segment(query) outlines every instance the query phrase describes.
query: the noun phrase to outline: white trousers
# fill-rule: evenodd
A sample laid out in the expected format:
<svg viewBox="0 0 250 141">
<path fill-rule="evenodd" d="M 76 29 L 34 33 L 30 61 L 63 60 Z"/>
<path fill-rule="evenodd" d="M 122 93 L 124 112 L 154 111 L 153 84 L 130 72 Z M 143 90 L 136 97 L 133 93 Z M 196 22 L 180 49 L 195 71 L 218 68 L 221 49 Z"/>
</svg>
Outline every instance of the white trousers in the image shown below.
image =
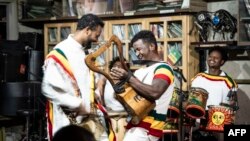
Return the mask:
<svg viewBox="0 0 250 141">
<path fill-rule="evenodd" d="M 130 129 L 125 133 L 125 136 L 123 140 L 124 141 L 158 141 L 159 139 L 159 137 L 156 137 L 148 134 L 148 130 L 147 130 L 143 128 L 138 127 L 134 127 Z"/>
</svg>

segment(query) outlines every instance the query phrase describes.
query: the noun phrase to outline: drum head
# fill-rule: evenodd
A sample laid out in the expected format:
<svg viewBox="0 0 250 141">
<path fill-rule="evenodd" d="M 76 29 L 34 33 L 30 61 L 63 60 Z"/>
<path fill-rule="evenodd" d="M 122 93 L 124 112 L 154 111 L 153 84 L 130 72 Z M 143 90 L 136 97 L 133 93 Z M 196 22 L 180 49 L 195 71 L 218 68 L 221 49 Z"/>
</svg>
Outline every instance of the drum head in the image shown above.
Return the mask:
<svg viewBox="0 0 250 141">
<path fill-rule="evenodd" d="M 177 108 L 173 106 L 170 106 L 167 113 L 167 117 L 170 118 L 178 118 L 180 114 L 180 110 Z"/>
<path fill-rule="evenodd" d="M 186 108 L 186 113 L 189 117 L 194 118 L 202 118 L 205 114 L 205 109 L 199 106 L 195 105 L 188 105 Z"/>
<path fill-rule="evenodd" d="M 223 106 L 217 106 L 211 105 L 213 106 L 207 106 L 209 107 L 208 114 L 208 122 L 206 128 L 206 130 L 211 131 L 219 132 L 223 132 L 224 130 L 224 125 L 233 124 L 233 112 L 232 108 L 227 107 Z"/>
<path fill-rule="evenodd" d="M 185 109 L 188 116 L 192 118 L 202 118 L 205 114 L 205 109 L 207 101 L 208 95 L 207 91 L 205 89 L 194 87 L 192 87 L 189 93 L 186 109 Z"/>
</svg>

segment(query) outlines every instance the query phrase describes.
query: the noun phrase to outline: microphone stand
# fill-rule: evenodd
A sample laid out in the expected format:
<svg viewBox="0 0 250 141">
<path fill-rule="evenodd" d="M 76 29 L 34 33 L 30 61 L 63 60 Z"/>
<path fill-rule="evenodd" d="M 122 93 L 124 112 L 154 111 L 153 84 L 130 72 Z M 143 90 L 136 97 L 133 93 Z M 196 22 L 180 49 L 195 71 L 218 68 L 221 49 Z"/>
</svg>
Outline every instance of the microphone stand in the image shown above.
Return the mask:
<svg viewBox="0 0 250 141">
<path fill-rule="evenodd" d="M 179 130 L 180 132 L 178 133 L 178 137 L 180 141 L 183 141 L 183 135 L 184 137 L 183 132 L 183 115 L 182 102 L 184 98 L 183 99 L 184 95 L 183 97 L 184 94 L 182 88 L 182 81 L 187 82 L 186 78 L 183 76 L 182 69 L 179 69 L 178 67 L 172 70 L 178 74 L 176 76 L 177 78 L 180 82 L 180 90 L 178 100 L 179 98 L 179 103 L 180 115 L 179 126 Z"/>
<path fill-rule="evenodd" d="M 3 57 L 3 64 L 4 62 L 3 66 L 4 64 L 3 69 L 3 76 L 1 77 L 3 77 L 1 81 L 2 82 L 6 82 L 7 80 L 7 67 L 8 61 L 7 60 L 8 54 L 3 52 L 1 52 L 1 53 Z"/>
<path fill-rule="evenodd" d="M 32 108 L 33 112 L 32 117 L 32 130 L 27 133 L 27 141 L 31 140 L 35 140 L 40 141 L 44 140 L 44 139 L 46 135 L 45 130 L 47 129 L 43 129 L 43 127 L 45 124 L 45 115 L 42 115 L 46 112 L 44 110 L 40 111 L 42 106 L 43 108 L 41 109 L 45 109 L 45 100 L 41 93 L 35 93 L 38 92 L 42 92 L 36 90 L 41 89 L 42 78 L 43 77 L 33 72 L 32 71 L 31 67 L 34 67 L 34 65 L 35 64 L 31 65 L 31 61 L 33 64 L 35 60 L 33 60 L 33 51 L 36 51 L 32 48 L 26 45 L 25 49 L 28 53 L 28 67 L 26 71 L 28 78 L 29 97 L 30 98 L 31 96 L 31 87 L 33 88 L 32 95 L 34 99 L 33 100 L 34 104 Z M 29 106 L 29 109 L 31 109 L 31 106 Z M 39 86 L 39 87 L 37 86 L 38 84 Z M 31 99 L 29 99 L 30 102 Z M 35 129 L 39 128 L 38 129 L 38 130 Z"/>
</svg>

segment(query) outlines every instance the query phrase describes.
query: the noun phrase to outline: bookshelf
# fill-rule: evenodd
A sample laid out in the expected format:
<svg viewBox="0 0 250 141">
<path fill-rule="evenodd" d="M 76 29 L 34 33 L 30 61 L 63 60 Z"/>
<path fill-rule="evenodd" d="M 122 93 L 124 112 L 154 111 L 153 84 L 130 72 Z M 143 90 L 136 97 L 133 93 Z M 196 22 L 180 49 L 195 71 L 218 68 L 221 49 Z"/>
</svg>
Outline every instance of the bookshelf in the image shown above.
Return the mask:
<svg viewBox="0 0 250 141">
<path fill-rule="evenodd" d="M 145 29 L 145 20 L 136 18 L 137 19 L 131 19 L 113 20 L 108 20 L 107 23 L 109 24 L 105 25 L 108 30 L 107 38 L 109 38 L 114 34 L 122 41 L 123 45 L 123 55 L 131 64 L 132 58 L 134 56 L 129 55 L 131 51 L 129 47 L 130 45 L 129 43 L 133 36 L 134 35 L 142 29 Z M 112 58 L 117 56 L 118 55 L 117 48 L 115 47 L 111 47 L 108 52 L 109 52 L 108 60 L 112 60 Z M 132 69 L 136 69 L 133 65 L 132 67 L 131 65 Z"/>
<path fill-rule="evenodd" d="M 189 35 L 189 31 L 190 31 L 193 25 L 192 16 L 188 15 L 168 16 L 164 16 L 160 15 L 162 16 L 157 16 L 145 18 L 132 18 L 113 20 L 107 20 L 108 26 L 105 27 L 108 28 L 108 33 L 107 38 L 111 37 L 112 34 L 116 34 L 121 40 L 123 44 L 124 53 L 124 57 L 132 64 L 133 56 L 130 54 L 131 50 L 130 40 L 134 34 L 143 29 L 151 30 L 155 35 L 158 44 L 159 50 L 158 50 L 161 55 L 163 60 L 169 63 L 174 67 L 178 67 L 178 68 L 182 69 L 184 77 L 189 81 L 183 84 L 183 90 L 188 90 L 190 83 L 191 78 L 199 71 L 198 66 L 198 55 L 190 45 L 191 41 L 192 42 L 198 41 L 198 35 L 192 34 L 194 35 Z M 116 51 L 114 46 L 109 49 L 109 60 L 116 56 L 117 56 Z M 136 69 L 140 66 L 132 65 L 130 69 Z"/>
<path fill-rule="evenodd" d="M 207 9 L 207 2 L 204 0 L 179 0 L 179 2 L 166 2 L 162 1 L 161 6 L 157 5 L 153 8 L 149 9 L 141 10 L 138 5 L 139 0 L 105 0 L 107 1 L 101 0 L 94 1 L 84 0 L 46 0 L 17 0 L 18 8 L 18 16 L 19 22 L 24 23 L 41 21 L 45 23 L 52 20 L 66 20 L 71 19 L 76 20 L 83 15 L 87 13 L 93 13 L 101 16 L 102 17 L 106 17 L 125 16 L 133 11 L 135 15 L 143 15 L 146 13 L 152 13 L 159 14 L 166 13 L 189 12 L 195 12 Z M 152 1 L 150 0 L 142 2 L 146 5 L 150 5 Z"/>
<path fill-rule="evenodd" d="M 44 24 L 44 54 L 45 58 L 46 56 L 53 48 L 56 44 L 62 41 L 68 37 L 68 35 L 74 31 L 75 31 L 76 27 L 76 23 L 74 22 L 70 22 L 72 23 L 54 23 Z"/>
<path fill-rule="evenodd" d="M 198 32 L 193 32 L 194 34 L 189 35 L 189 32 L 193 26 L 192 15 L 179 15 L 175 16 L 167 15 L 159 15 L 152 17 L 135 17 L 137 16 L 131 17 L 116 18 L 104 20 L 105 24 L 103 34 L 99 40 L 101 42 L 97 43 L 100 47 L 102 43 L 109 40 L 109 39 L 113 34 L 117 35 L 122 42 L 123 46 L 123 56 L 132 64 L 131 69 L 135 70 L 142 66 L 134 65 L 132 61 L 136 58 L 131 47 L 130 41 L 134 35 L 138 32 L 143 29 L 151 30 L 155 35 L 159 48 L 159 52 L 161 55 L 163 60 L 169 63 L 174 67 L 182 69 L 183 75 L 188 81 L 182 85 L 184 90 L 188 90 L 190 83 L 191 78 L 195 76 L 195 74 L 199 72 L 198 62 L 199 62 L 198 54 L 190 44 L 192 42 L 198 42 Z M 44 25 L 45 55 L 59 42 L 63 40 L 70 32 L 63 33 L 64 30 L 73 32 L 76 27 L 76 22 L 72 22 L 68 23 L 49 23 Z M 108 62 L 114 57 L 118 56 L 118 51 L 114 44 L 104 53 L 105 63 L 105 70 L 108 70 Z"/>
</svg>

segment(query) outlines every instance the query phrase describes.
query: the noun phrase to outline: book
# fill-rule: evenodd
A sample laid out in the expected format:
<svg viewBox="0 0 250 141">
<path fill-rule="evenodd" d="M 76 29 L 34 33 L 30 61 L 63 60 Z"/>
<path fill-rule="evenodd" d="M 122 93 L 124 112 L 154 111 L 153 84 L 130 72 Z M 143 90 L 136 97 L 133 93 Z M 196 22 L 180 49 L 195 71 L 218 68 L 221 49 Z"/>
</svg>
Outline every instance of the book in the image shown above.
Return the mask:
<svg viewBox="0 0 250 141">
<path fill-rule="evenodd" d="M 114 10 L 113 6 L 114 8 L 114 4 L 113 0 L 107 0 L 107 11 L 105 12 L 112 11 Z"/>
<path fill-rule="evenodd" d="M 131 11 L 134 10 L 134 0 L 119 0 L 120 10 L 121 13 L 123 13 L 127 11 Z"/>
<path fill-rule="evenodd" d="M 250 13 L 250 5 L 249 0 L 244 0 L 244 2 L 248 12 L 249 15 Z"/>
<path fill-rule="evenodd" d="M 85 0 L 84 2 L 85 10 L 84 12 L 85 14 L 90 13 L 97 14 L 95 15 L 105 14 L 107 10 L 108 5 L 107 1 L 108 2 L 107 0 Z"/>
<path fill-rule="evenodd" d="M 76 3 L 76 7 L 77 15 L 78 17 L 82 17 L 84 14 L 85 7 L 84 6 L 84 2 L 83 2 L 80 1 Z"/>
<path fill-rule="evenodd" d="M 182 55 L 180 51 L 175 47 L 172 47 L 171 45 L 169 55 L 167 57 L 167 62 L 173 66 L 174 65 L 181 59 Z"/>
<path fill-rule="evenodd" d="M 74 11 L 73 4 L 72 0 L 68 0 L 68 5 L 69 15 L 72 16 L 76 16 L 75 12 Z"/>
<path fill-rule="evenodd" d="M 207 2 L 205 2 L 201 0 L 183 0 L 183 2 L 181 8 L 182 9 L 188 9 L 194 11 L 200 11 L 207 10 Z"/>
</svg>

